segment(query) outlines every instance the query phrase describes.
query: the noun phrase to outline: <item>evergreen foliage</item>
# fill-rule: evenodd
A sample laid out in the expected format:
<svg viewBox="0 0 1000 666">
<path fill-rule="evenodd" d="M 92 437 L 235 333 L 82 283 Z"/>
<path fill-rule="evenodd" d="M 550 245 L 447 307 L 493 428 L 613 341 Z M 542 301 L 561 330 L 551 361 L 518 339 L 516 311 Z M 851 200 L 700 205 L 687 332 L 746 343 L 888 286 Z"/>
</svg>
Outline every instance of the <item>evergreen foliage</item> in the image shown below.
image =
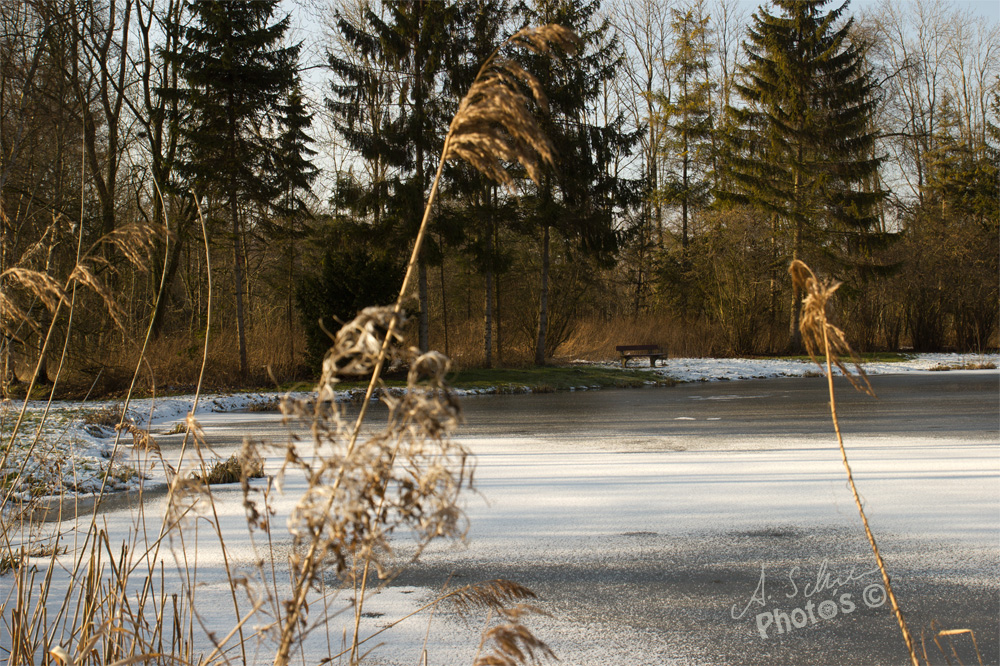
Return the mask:
<svg viewBox="0 0 1000 666">
<path fill-rule="evenodd" d="M 190 5 L 194 23 L 185 30 L 185 48 L 180 56 L 183 76 L 188 85 L 184 93 L 188 114 L 182 123 L 185 154 L 180 168 L 191 184 L 201 190 L 200 194 L 214 193 L 225 199 L 238 198 L 242 201 L 264 204 L 274 203 L 280 193 L 272 172 L 273 161 L 280 155 L 280 139 L 264 130 L 268 125 L 281 119 L 280 111 L 295 82 L 298 47 L 281 46 L 289 24 L 289 16 L 269 25 L 279 4 L 278 0 L 253 0 L 246 2 L 214 2 L 210 0 L 197 0 Z"/>
<path fill-rule="evenodd" d="M 361 22 L 353 21 L 338 12 L 336 24 L 346 44 L 354 51 L 351 55 L 328 53 L 329 66 L 336 76 L 326 102 L 335 126 L 350 147 L 372 165 L 368 181 L 349 177 L 338 199 L 361 214 L 370 214 L 397 242 L 414 237 L 420 222 L 431 162 L 435 163 L 445 121 L 437 88 L 444 64 L 453 46 L 450 24 L 458 18 L 455 4 L 448 2 L 424 2 L 420 0 L 382 1 L 382 15 L 366 7 Z M 428 349 L 428 321 L 426 259 L 422 255 L 419 268 L 420 316 L 419 347 Z"/>
<path fill-rule="evenodd" d="M 299 46 L 282 46 L 289 24 L 289 16 L 272 23 L 279 0 L 250 0 L 246 2 L 216 2 L 209 0 L 197 0 L 191 4 L 192 24 L 185 30 L 185 46 L 179 57 L 183 77 L 187 84 L 184 96 L 188 114 L 182 126 L 184 156 L 179 171 L 186 177 L 190 188 L 223 204 L 232 235 L 237 328 L 241 375 L 247 375 L 242 236 L 246 226 L 240 211 L 253 204 L 271 209 L 282 194 L 309 184 L 304 149 L 304 115 L 288 116 L 291 105 L 283 105 L 294 86 Z M 286 132 L 268 133 L 269 126 L 287 121 L 293 124 Z"/>
<path fill-rule="evenodd" d="M 353 319 L 360 310 L 373 304 L 391 303 L 403 278 L 403 266 L 397 257 L 372 242 L 366 225 L 342 222 L 329 225 L 321 236 L 321 242 L 326 248 L 317 271 L 309 271 L 300 281 L 295 294 L 306 336 L 307 354 L 310 363 L 317 371 L 325 353 L 331 344 L 330 333 L 337 331 L 342 323 Z"/>
<path fill-rule="evenodd" d="M 730 109 L 739 125 L 729 171 L 734 190 L 724 193 L 728 200 L 758 206 L 775 217 L 775 235 L 784 237 L 785 259 L 805 258 L 813 264 L 828 256 L 840 265 L 866 249 L 866 243 L 878 220 L 878 205 L 884 196 L 877 179 L 880 160 L 874 153 L 876 134 L 872 122 L 877 103 L 875 85 L 862 49 L 852 38 L 853 19 L 843 20 L 849 2 L 829 11 L 822 11 L 829 0 L 774 0 L 777 16 L 760 7 L 754 15 L 745 46 L 749 63 L 740 69 L 741 81 L 735 86 L 746 106 Z M 794 293 L 790 331 L 793 347 L 798 345 L 798 300 Z"/>
<path fill-rule="evenodd" d="M 516 224 L 517 216 L 516 202 L 491 180 L 465 163 L 452 161 L 445 165 L 446 188 L 449 195 L 455 200 L 453 206 L 443 205 L 437 219 L 457 236 L 455 244 L 461 247 L 474 270 L 482 276 L 484 285 L 484 363 L 487 368 L 493 366 L 494 326 L 500 326 L 496 318 L 494 289 L 497 275 L 504 272 L 509 261 L 499 243 L 500 229 Z M 453 100 L 460 100 L 472 84 L 482 65 L 508 36 L 510 4 L 507 0 L 476 0 L 460 4 L 457 24 L 452 26 L 455 43 L 445 75 L 445 88 Z"/>
<path fill-rule="evenodd" d="M 296 82 L 289 91 L 283 103 L 278 106 L 280 132 L 278 136 L 277 149 L 271 156 L 273 163 L 269 173 L 275 178 L 278 195 L 274 203 L 275 208 L 279 215 L 294 217 L 308 214 L 308 201 L 312 196 L 312 186 L 319 172 L 311 160 L 318 153 L 310 147 L 314 139 L 307 133 L 312 124 L 312 115 L 309 111 L 296 76 Z"/>
<path fill-rule="evenodd" d="M 537 76 L 549 100 L 549 113 L 539 121 L 556 148 L 558 162 L 556 168 L 546 176 L 542 185 L 530 191 L 522 200 L 525 221 L 531 228 L 541 232 L 541 279 L 535 364 L 542 365 L 553 350 L 547 347 L 549 274 L 551 258 L 551 230 L 555 229 L 567 243 L 561 250 L 578 253 L 608 264 L 619 247 L 614 215 L 637 201 L 638 184 L 620 176 L 613 167 L 616 160 L 628 154 L 638 139 L 638 132 L 625 132 L 623 115 L 605 117 L 597 111 L 604 86 L 613 81 L 623 63 L 617 36 L 610 31 L 609 19 L 600 17 L 600 0 L 537 0 L 530 4 L 520 3 L 515 10 L 525 25 L 559 24 L 574 31 L 582 41 L 577 53 L 553 58 L 524 54 L 524 68 Z"/>
<path fill-rule="evenodd" d="M 682 11 L 673 8 L 671 25 L 674 35 L 674 52 L 667 62 L 676 92 L 672 100 L 662 93 L 657 97 L 662 105 L 660 121 L 667 127 L 661 149 L 672 169 L 659 194 L 665 204 L 681 207 L 681 246 L 686 249 L 689 243 L 690 220 L 693 209 L 706 207 L 710 199 L 711 176 L 714 157 L 712 93 L 716 87 L 711 78 L 710 63 L 712 50 L 709 38 L 709 16 L 702 14 L 700 6 Z"/>
</svg>

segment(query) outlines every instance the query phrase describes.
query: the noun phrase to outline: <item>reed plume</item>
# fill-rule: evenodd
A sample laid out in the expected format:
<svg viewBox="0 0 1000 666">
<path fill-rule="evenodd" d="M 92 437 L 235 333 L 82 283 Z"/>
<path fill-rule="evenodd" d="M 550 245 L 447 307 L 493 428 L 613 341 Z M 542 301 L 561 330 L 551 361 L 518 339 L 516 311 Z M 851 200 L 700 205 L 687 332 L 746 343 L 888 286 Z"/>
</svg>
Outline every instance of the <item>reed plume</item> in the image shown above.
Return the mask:
<svg viewBox="0 0 1000 666">
<path fill-rule="evenodd" d="M 805 294 L 800 325 L 803 342 L 812 360 L 825 371 L 828 383 L 832 419 L 849 486 L 864 527 L 865 533 L 874 555 L 896 618 L 901 630 L 913 666 L 919 666 L 915 645 L 893 590 L 887 569 L 869 525 L 853 476 L 842 437 L 836 407 L 832 368 L 835 364 L 855 388 L 874 397 L 874 392 L 842 330 L 829 322 L 828 317 L 831 299 L 841 283 L 833 281 L 820 281 L 805 263 L 794 259 L 789 269 L 795 290 Z M 840 355 L 849 355 L 853 360 L 859 376 L 853 377 L 840 360 Z M 824 357 L 824 363 L 819 360 L 820 354 Z"/>
</svg>

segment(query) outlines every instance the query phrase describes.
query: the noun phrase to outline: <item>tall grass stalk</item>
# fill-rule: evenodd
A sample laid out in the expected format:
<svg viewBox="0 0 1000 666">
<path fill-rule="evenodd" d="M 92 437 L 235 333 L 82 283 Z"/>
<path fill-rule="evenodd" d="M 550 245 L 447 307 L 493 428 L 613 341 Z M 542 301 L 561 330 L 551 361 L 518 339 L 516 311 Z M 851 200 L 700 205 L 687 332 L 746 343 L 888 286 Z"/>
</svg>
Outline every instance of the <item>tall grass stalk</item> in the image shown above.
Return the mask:
<svg viewBox="0 0 1000 666">
<path fill-rule="evenodd" d="M 863 525 L 866 537 L 874 555 L 913 666 L 920 666 L 913 640 L 892 587 L 888 571 L 868 522 L 854 479 L 844 444 L 837 413 L 832 367 L 836 365 L 856 388 L 874 397 L 874 393 L 868 380 L 844 335 L 843 331 L 828 321 L 827 312 L 829 300 L 840 286 L 838 282 L 821 282 L 804 262 L 795 259 L 790 267 L 794 288 L 805 295 L 800 325 L 803 341 L 812 360 L 819 365 L 818 354 L 824 355 L 832 420 L 848 483 Z M 852 376 L 840 359 L 841 355 L 849 355 L 854 359 L 859 379 Z"/>
<path fill-rule="evenodd" d="M 460 157 L 486 175 L 509 186 L 513 183 L 501 160 L 517 160 L 537 183 L 541 175 L 541 162 L 553 163 L 553 147 L 529 111 L 529 100 L 519 88 L 523 84 L 529 88 L 536 104 L 547 108 L 547 102 L 537 80 L 512 61 L 499 57 L 502 49 L 511 43 L 541 53 L 551 53 L 554 46 L 570 52 L 575 49 L 577 38 L 572 32 L 559 26 L 548 25 L 519 31 L 492 53 L 482 65 L 450 125 L 397 299 L 389 311 L 372 311 L 355 338 L 343 329 L 324 361 L 317 410 L 323 399 L 330 398 L 343 362 L 358 365 L 368 371 L 367 362 L 372 361 L 368 386 L 358 415 L 348 437 L 344 460 L 350 459 L 354 454 L 371 399 L 390 354 L 391 347 L 399 341 L 398 331 L 402 320 L 404 302 L 407 298 L 428 229 L 445 162 Z M 295 634 L 324 549 L 324 531 L 314 530 L 306 554 L 296 572 L 294 599 L 287 606 L 275 666 L 284 666 L 288 663 Z M 370 547 L 365 553 L 360 580 L 355 597 L 355 617 L 349 660 L 353 664 L 358 658 L 361 618 L 372 562 Z M 332 510 L 347 470 L 341 462 L 321 512 L 327 515 Z M 376 515 L 382 515 L 389 477 L 383 480 Z M 359 365 L 356 357 L 359 340 L 364 340 L 363 354 L 378 351 Z M 419 365 L 422 359 L 440 371 L 442 363 L 425 355 L 413 361 Z M 435 372 L 439 383 L 444 372 Z M 371 336 L 373 326 L 379 335 Z M 395 464 L 395 451 L 390 465 Z"/>
<path fill-rule="evenodd" d="M 206 332 L 198 381 L 175 468 L 160 457 L 168 480 L 167 511 L 150 541 L 142 499 L 128 537 L 118 548 L 100 524 L 99 508 L 108 491 L 109 472 L 103 474 L 94 509 L 76 531 L 69 563 L 59 558 L 64 527 L 55 527 L 44 573 L 29 563 L 23 547 L 14 559 L 14 523 L 5 515 L 0 524 L 14 570 L 15 589 L 0 604 L 0 618 L 10 634 L 9 664 L 122 664 L 152 661 L 190 665 L 251 660 L 250 640 L 274 640 L 273 663 L 287 665 L 312 630 L 331 621 L 330 603 L 340 591 L 354 589 L 352 633 L 337 656 L 328 640 L 329 661 L 346 657 L 352 665 L 365 658 L 360 649 L 379 633 L 362 638 L 360 622 L 372 577 L 386 575 L 393 553 L 388 538 L 397 530 L 409 530 L 417 539 L 416 555 L 434 538 L 463 536 L 465 522 L 456 497 L 471 481 L 470 453 L 449 439 L 461 413 L 444 380 L 451 364 L 443 354 L 403 348 L 404 311 L 446 161 L 460 158 L 510 188 L 514 183 L 504 164 L 518 161 L 535 180 L 555 153 L 530 112 L 533 105 L 548 106 L 537 80 L 497 50 L 483 65 L 451 124 L 399 294 L 393 306 L 368 308 L 342 328 L 324 362 L 317 400 L 313 404 L 285 402 L 286 417 L 305 417 L 312 434 L 312 456 L 299 455 L 294 438 L 287 446 L 281 474 L 262 489 L 251 487 L 246 468 L 254 462 L 255 445 L 246 439 L 238 459 L 251 545 L 257 553 L 254 531 L 265 530 L 267 541 L 252 581 L 237 574 L 223 538 L 223 522 L 207 478 L 206 441 L 195 416 L 209 358 L 210 337 Z M 485 610 L 500 622 L 483 632 L 477 663 L 532 664 L 553 654 L 522 622 L 535 609 L 522 603 L 535 595 L 510 581 L 490 581 L 447 591 L 417 613 L 447 602 L 460 613 Z M 202 518 L 221 551 L 221 564 L 236 618 L 224 635 L 215 635 L 196 605 L 199 574 L 198 531 Z M 77 265 L 63 286 L 44 274 L 20 268 L 8 273 L 46 302 L 53 317 L 42 350 L 53 340 L 56 319 L 66 303 L 72 318 L 77 284 L 94 290 L 104 301 L 113 320 L 119 321 L 111 295 L 96 278 L 80 242 Z M 293 542 L 288 594 L 281 594 L 272 529 L 271 491 L 287 467 L 305 472 L 307 489 L 288 518 Z M 409 367 L 406 393 L 381 397 L 390 410 L 386 429 L 362 440 L 362 430 L 370 402 L 384 369 L 396 361 Z M 576 36 L 557 25 L 519 31 L 505 45 L 546 53 L 574 50 Z M 362 371 L 371 377 L 358 417 L 348 425 L 331 399 L 340 374 Z M 112 456 L 119 451 L 128 407 L 149 347 L 152 328 L 147 328 L 120 416 Z M 173 549 L 181 589 L 169 595 L 161 551 L 165 542 Z M 102 241 L 116 245 L 131 262 L 142 259 L 126 233 L 115 232 Z M 207 229 L 198 198 L 194 197 L 204 237 L 210 301 L 212 276 Z M 23 543 L 32 539 L 39 528 L 23 515 L 19 524 Z M 311 591 L 322 597 L 322 613 L 310 623 Z M 152 249 L 152 234 L 136 232 L 136 246 Z M 328 572 L 339 576 L 341 587 L 328 594 Z M 27 400 L 22 406 L 11 442 L 24 420 Z M 271 619 L 249 629 L 250 618 L 265 619 Z M 31 450 L 42 440 L 39 426 Z M 193 535 L 183 525 L 193 517 Z M 262 506 L 250 497 L 262 492 Z M 241 607 L 243 590 L 250 602 Z"/>
</svg>

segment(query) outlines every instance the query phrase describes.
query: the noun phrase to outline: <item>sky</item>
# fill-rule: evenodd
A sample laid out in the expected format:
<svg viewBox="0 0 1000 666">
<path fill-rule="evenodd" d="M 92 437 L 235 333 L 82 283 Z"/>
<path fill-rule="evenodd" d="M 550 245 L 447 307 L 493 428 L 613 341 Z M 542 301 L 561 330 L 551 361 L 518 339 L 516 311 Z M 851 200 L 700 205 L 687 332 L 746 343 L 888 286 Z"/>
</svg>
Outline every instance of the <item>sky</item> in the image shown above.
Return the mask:
<svg viewBox="0 0 1000 666">
<path fill-rule="evenodd" d="M 319 151 L 318 160 L 321 167 L 320 179 L 316 188 L 320 201 L 327 198 L 337 163 L 343 163 L 344 155 L 338 155 L 331 139 L 329 125 L 323 121 L 321 105 L 328 88 L 329 74 L 324 67 L 326 46 L 329 42 L 329 34 L 335 8 L 341 6 L 347 0 L 283 0 L 283 9 L 292 15 L 291 40 L 303 42 L 302 75 L 304 91 L 312 101 L 316 113 L 312 133 Z M 978 16 L 988 23 L 1000 23 L 1000 0 L 940 0 L 939 4 Z M 848 12 L 859 17 L 876 10 L 886 0 L 851 0 Z M 762 4 L 762 0 L 738 0 L 745 7 L 747 17 Z M 898 5 L 914 4 L 915 0 L 891 0 Z M 613 3 L 628 0 L 602 0 L 602 6 L 609 6 Z M 712 5 L 714 0 L 708 0 L 707 4 Z M 836 7 L 832 1 L 828 7 Z"/>
</svg>

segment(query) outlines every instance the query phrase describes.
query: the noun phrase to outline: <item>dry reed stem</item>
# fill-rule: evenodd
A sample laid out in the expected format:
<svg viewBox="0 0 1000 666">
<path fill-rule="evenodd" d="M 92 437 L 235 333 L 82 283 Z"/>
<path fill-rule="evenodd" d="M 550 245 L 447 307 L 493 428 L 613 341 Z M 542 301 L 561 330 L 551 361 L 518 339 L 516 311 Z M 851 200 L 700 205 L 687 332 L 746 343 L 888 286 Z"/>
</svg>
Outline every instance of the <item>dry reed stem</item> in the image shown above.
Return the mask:
<svg viewBox="0 0 1000 666">
<path fill-rule="evenodd" d="M 53 336 L 61 309 L 67 302 L 67 292 L 71 292 L 67 333 L 55 382 L 59 379 L 65 359 L 76 301 L 76 288 L 79 283 L 92 288 L 98 287 L 97 293 L 109 308 L 114 307 L 114 302 L 86 264 L 87 261 L 101 261 L 89 254 L 101 244 L 111 242 L 116 244 L 134 242 L 136 247 L 124 256 L 139 270 L 146 270 L 145 257 L 138 248 L 149 248 L 161 230 L 141 225 L 130 225 L 101 238 L 84 254 L 82 250 L 83 225 L 78 225 L 76 259 L 73 270 L 63 285 L 47 274 L 17 266 L 7 269 L 0 276 L 15 280 L 40 300 L 51 313 L 51 321 L 44 337 L 36 364 L 17 418 L 12 428 L 10 438 L 0 459 L 0 469 L 5 467 L 23 421 L 32 392 L 38 380 L 38 376 Z M 25 455 L 23 463 L 18 471 L 18 476 L 22 473 L 39 440 L 54 395 L 55 383 L 49 394 L 48 403 L 39 424 L 33 441 Z M 0 289 L 0 313 L 9 314 L 22 313 L 30 327 L 37 331 L 38 327 Z M 14 488 L 13 484 L 0 503 L 5 505 L 10 501 Z M 109 309 L 109 313 L 119 327 L 121 322 L 114 309 Z M 114 446 L 117 450 L 118 442 L 117 438 Z M 163 230 L 168 238 L 170 232 Z M 133 376 L 132 387 L 136 383 Z"/>
<path fill-rule="evenodd" d="M 416 357 L 399 352 L 403 302 L 408 293 L 446 159 L 465 158 L 487 175 L 509 186 L 512 181 L 501 162 L 517 160 L 533 178 L 540 177 L 541 164 L 554 160 L 550 145 L 527 110 L 531 99 L 544 108 L 545 100 L 537 80 L 514 63 L 496 59 L 494 53 L 480 71 L 479 86 L 467 96 L 447 138 L 400 293 L 393 308 L 369 308 L 344 335 L 331 362 L 331 378 L 322 385 L 332 387 L 335 375 L 349 367 L 371 370 L 372 376 L 358 420 L 347 433 L 346 455 L 320 473 L 334 482 L 310 484 L 322 490 L 314 508 L 324 507 L 328 519 L 339 488 L 359 491 L 369 504 L 360 507 L 374 525 L 359 519 L 351 529 L 363 528 L 349 544 L 365 564 L 356 609 L 356 623 L 360 617 L 370 565 L 381 566 L 374 551 L 389 544 L 383 539 L 398 525 L 407 525 L 429 539 L 458 534 L 461 515 L 454 502 L 470 473 L 464 448 L 446 443 L 458 419 L 458 408 L 442 383 L 449 366 L 446 357 L 433 352 Z M 73 633 L 77 647 L 76 659 L 63 647 L 52 647 L 51 656 L 70 664 L 89 657 L 92 650 L 103 638 L 105 658 L 122 654 L 122 633 L 91 622 L 101 609 L 118 618 L 126 608 L 125 585 L 134 566 L 128 566 L 125 546 L 117 560 L 105 533 L 96 531 L 96 505 L 86 540 L 72 571 L 74 579 L 84 572 L 76 615 L 85 621 Z M 534 595 L 515 584 L 496 582 L 453 595 L 459 604 L 486 606 L 510 621 L 489 631 L 483 638 L 496 644 L 491 663 L 527 663 L 552 652 L 518 620 L 530 607 L 505 608 L 507 602 Z M 72 322 L 76 285 L 88 287 L 103 300 L 114 320 L 120 325 L 112 296 L 81 257 L 79 242 L 76 265 L 65 286 L 24 269 L 6 276 L 35 291 L 53 313 L 53 325 L 70 286 L 74 289 L 69 315 Z M 368 404 L 385 363 L 400 357 L 410 361 L 410 391 L 400 399 L 385 397 L 391 413 L 386 432 L 358 445 L 358 438 Z M 309 553 L 299 572 L 295 599 L 288 601 L 276 663 L 286 663 L 293 638 L 301 636 L 305 597 L 329 548 L 316 540 L 324 530 L 306 529 L 312 537 Z M 177 475 L 171 480 L 170 503 L 174 507 L 163 520 L 160 537 L 142 555 L 154 562 L 163 540 L 194 506 L 176 508 L 187 492 L 203 491 L 198 485 Z M 554 45 L 570 51 L 574 36 L 557 25 L 519 32 L 510 42 L 544 53 Z M 219 539 L 237 614 L 236 628 L 220 642 L 213 639 L 215 654 L 227 659 L 221 648 L 236 632 L 246 661 L 243 623 L 261 607 L 256 602 L 247 617 L 241 618 L 235 595 L 237 581 L 229 567 L 212 492 L 205 490 L 213 512 L 212 526 Z M 185 550 L 183 570 L 188 600 L 186 637 L 175 598 L 173 645 L 192 646 L 195 621 L 202 622 L 194 606 L 192 567 Z M 131 261 L 137 261 L 153 239 L 151 233 L 129 242 L 130 234 L 123 230 L 106 238 Z M 41 604 L 21 638 L 29 642 L 45 624 Z M 101 588 L 102 554 L 106 550 L 114 573 L 106 592 Z M 182 460 L 192 434 L 197 445 L 200 436 L 191 408 L 181 454 Z M 357 623 L 350 650 L 352 663 L 357 660 L 359 640 Z M 208 335 L 194 403 L 200 394 L 208 346 Z M 134 652 L 116 663 L 129 663 L 149 656 Z M 161 599 L 157 626 L 162 628 L 166 603 Z M 140 369 L 137 365 L 126 400 L 127 407 Z M 138 360 L 141 366 L 149 339 L 149 329 Z M 17 305 L 0 303 L 7 312 L 18 313 Z M 319 513 L 302 516 L 309 528 Z M 395 523 L 384 518 L 390 510 L 399 515 Z M 55 568 L 53 560 L 48 570 L 45 591 Z M 521 85 L 531 89 L 531 98 L 520 91 Z M 53 333 L 50 325 L 42 355 Z M 142 595 L 152 588 L 149 576 Z M 115 449 L 125 428 L 119 427 Z M 398 487 L 398 497 L 386 491 Z M 109 476 L 104 476 L 101 498 Z M 133 648 L 143 640 L 135 636 Z M 21 654 L 32 654 L 30 645 Z"/>
<path fill-rule="evenodd" d="M 971 638 L 979 664 L 983 666 L 983 662 L 974 633 L 971 629 L 955 629 L 953 630 L 940 630 L 935 633 L 933 640 L 947 660 L 948 658 L 938 639 L 942 637 L 949 638 L 948 643 L 953 655 L 961 666 L 962 662 L 951 639 L 952 636 L 969 634 Z M 926 659 L 926 648 L 924 650 Z"/>
<path fill-rule="evenodd" d="M 849 486 L 864 527 L 865 533 L 874 555 L 896 618 L 899 625 L 913 666 L 920 666 L 914 643 L 893 590 L 888 572 L 873 535 L 855 484 L 843 441 L 836 408 L 832 369 L 834 363 L 851 382 L 856 389 L 874 396 L 873 391 L 842 331 L 827 320 L 827 311 L 830 299 L 841 284 L 837 282 L 821 282 L 804 262 L 795 259 L 789 269 L 795 289 L 806 294 L 803 305 L 800 329 L 807 351 L 814 362 L 823 367 L 817 357 L 820 353 L 825 356 L 825 373 L 827 378 L 832 420 Z M 841 354 L 847 354 L 855 359 L 855 365 L 864 382 L 863 386 L 851 375 L 837 357 Z"/>
<path fill-rule="evenodd" d="M 484 631 L 479 652 L 488 644 L 492 648 L 487 654 L 475 657 L 474 666 L 517 666 L 523 664 L 539 664 L 544 660 L 557 658 L 549 646 L 535 636 L 521 621 L 522 617 L 530 613 L 540 613 L 539 609 L 532 606 L 520 604 L 511 608 L 503 609 L 498 612 L 506 621 Z"/>
<path fill-rule="evenodd" d="M 544 105 L 544 97 L 537 96 L 541 89 L 534 77 L 504 59 L 498 60 L 499 47 L 485 61 L 450 126 L 397 299 L 392 308 L 368 308 L 358 317 L 363 319 L 344 335 L 343 341 L 351 343 L 344 349 L 333 348 L 325 359 L 316 407 L 318 417 L 322 399 L 336 382 L 337 370 L 342 367 L 358 368 L 370 365 L 371 376 L 358 416 L 350 433 L 343 460 L 353 457 L 369 404 L 386 362 L 392 358 L 391 350 L 402 322 L 404 301 L 408 295 L 432 212 L 444 165 L 449 159 L 462 158 L 489 177 L 509 185 L 511 181 L 500 160 L 518 160 L 532 177 L 540 176 L 539 160 L 551 163 L 553 158 L 551 146 L 524 103 L 528 100 L 519 90 L 517 81 L 526 82 L 536 99 Z M 312 581 L 324 551 L 324 529 L 314 529 L 310 544 L 297 573 L 295 597 L 289 603 L 274 664 L 284 666 L 288 663 L 292 643 Z M 554 45 L 571 51 L 576 43 L 576 35 L 562 27 L 550 25 L 532 29 L 525 28 L 507 41 L 541 53 L 550 53 Z M 348 469 L 342 461 L 321 503 L 321 514 L 330 514 Z M 359 620 L 368 578 L 364 575 L 357 600 L 355 630 L 352 638 L 349 660 L 353 664 L 357 659 Z M 370 355 L 377 347 L 378 351 L 373 360 Z M 366 559 L 365 574 L 370 563 Z"/>
<path fill-rule="evenodd" d="M 499 613 L 507 609 L 511 605 L 525 600 L 537 598 L 533 591 L 513 581 L 502 579 L 495 579 L 467 585 L 444 592 L 432 600 L 405 615 L 390 622 L 357 642 L 359 647 L 407 620 L 429 610 L 433 610 L 446 603 L 461 616 L 470 616 L 473 612 L 483 610 Z M 339 658 L 351 652 L 352 648 L 348 647 L 336 654 L 331 655 L 331 660 Z M 426 659 L 426 649 L 423 653 Z"/>
<path fill-rule="evenodd" d="M 36 445 L 55 393 L 55 385 L 61 376 L 68 346 L 76 305 L 76 286 L 81 284 L 95 290 L 102 298 L 119 327 L 120 323 L 114 310 L 115 304 L 113 300 L 86 265 L 82 258 L 82 224 L 78 237 L 76 263 L 59 300 L 52 309 L 53 315 L 40 358 L 44 357 L 44 350 L 48 345 L 58 314 L 58 309 L 65 301 L 65 290 L 71 286 L 73 291 L 70 297 L 66 336 L 56 375 L 32 448 Z M 124 588 L 131 570 L 119 566 L 116 577 L 109 585 L 109 592 L 113 584 L 123 591 L 120 595 L 95 599 L 93 595 L 81 596 L 81 602 L 84 598 L 83 632 L 78 640 L 78 654 L 89 656 L 109 624 L 109 619 L 91 636 L 92 623 L 91 619 L 98 608 L 106 608 L 108 617 L 118 615 L 117 609 L 124 600 Z M 81 551 L 81 559 L 76 562 L 73 568 L 73 578 L 78 575 L 89 543 L 91 546 L 91 556 L 88 562 L 87 584 L 92 588 L 98 587 L 96 570 L 100 569 L 100 562 L 95 560 L 95 555 L 100 553 L 99 542 L 102 536 L 112 562 L 114 557 L 104 533 L 95 533 L 97 511 L 104 497 L 111 468 L 110 464 L 103 478 L 101 488 L 98 492 L 90 525 Z M 132 386 L 122 408 L 122 414 L 111 457 L 113 459 L 117 452 L 126 417 L 127 408 L 140 367 L 145 349 L 145 343 L 132 379 Z M 55 569 L 55 555 L 58 550 L 58 545 L 53 553 L 40 594 L 40 599 L 47 599 L 51 583 L 52 573 Z M 70 657 L 65 648 L 57 647 L 50 653 L 53 657 L 66 663 L 77 663 L 78 659 Z M 116 638 L 105 640 L 103 655 L 109 661 L 114 650 L 120 650 L 116 631 Z M 135 251 L 128 255 L 129 260 L 135 262 L 138 268 L 143 269 L 141 253 Z M 146 657 L 142 656 L 138 658 L 134 657 L 118 661 L 122 663 L 129 663 Z M 68 596 L 59 610 L 59 616 L 67 609 Z M 125 561 L 127 549 L 124 543 L 120 563 Z M 23 415 L 30 393 L 30 387 L 20 414 Z M 131 235 L 127 233 L 123 233 L 118 236 L 126 240 Z M 152 232 L 143 236 L 148 239 L 156 238 Z M 14 437 L 21 419 L 15 427 Z M 36 610 L 45 605 L 39 603 Z M 149 330 L 145 340 L 148 344 Z M 67 593 L 71 595 L 72 585 Z"/>
<path fill-rule="evenodd" d="M 143 549 L 123 544 L 120 555 L 113 552 L 106 534 L 97 530 L 95 514 L 91 516 L 90 526 L 83 545 L 69 570 L 71 583 L 54 619 L 46 615 L 52 575 L 58 568 L 55 556 L 58 548 L 54 548 L 45 577 L 39 588 L 39 602 L 30 604 L 31 596 L 17 596 L 18 607 L 13 609 L 13 643 L 18 652 L 11 655 L 12 659 L 30 663 L 40 647 L 47 649 L 57 642 L 55 634 L 49 635 L 49 629 L 61 628 L 65 641 L 42 655 L 67 663 L 103 663 L 124 664 L 159 659 L 180 663 L 193 663 L 193 641 L 180 633 L 181 615 L 185 613 L 194 621 L 196 613 L 192 597 L 189 611 L 179 609 L 174 595 L 173 625 L 178 631 L 168 638 L 172 655 L 163 650 L 164 613 L 166 608 L 161 569 L 161 595 L 158 612 L 155 595 L 151 600 L 157 616 L 151 623 L 145 610 L 152 589 L 155 561 L 164 536 L 180 524 L 187 511 L 167 516 L 157 540 Z M 128 580 L 143 559 L 148 563 L 149 573 L 134 604 L 126 595 Z M 221 649 L 237 632 L 243 649 L 243 624 L 257 609 L 256 605 L 221 642 L 205 629 L 216 648 L 209 660 L 218 655 L 228 662 Z M 33 578 L 16 587 L 24 592 L 35 589 Z M 104 579 L 104 551 L 112 574 L 110 579 Z M 223 544 L 223 552 L 231 587 L 234 580 Z M 119 426 L 124 425 L 126 411 L 123 405 Z M 188 592 L 193 596 L 194 584 L 188 577 Z M 69 326 L 71 326 L 74 303 L 70 300 Z M 105 625 L 112 617 L 114 626 L 105 632 Z M 77 590 L 79 595 L 74 612 L 73 595 Z M 118 427 L 119 436 L 130 428 Z M 139 370 L 137 365 L 133 378 L 133 386 Z M 214 526 L 218 530 L 219 522 L 216 514 Z M 132 532 L 133 539 L 139 539 L 138 532 Z M 102 487 L 98 503 L 105 493 Z M 60 377 L 62 363 L 55 377 Z M 18 575 L 29 568 L 21 567 Z"/>
<path fill-rule="evenodd" d="M 513 180 L 503 162 L 519 162 L 531 179 L 540 183 L 543 164 L 554 165 L 555 149 L 531 113 L 532 99 L 544 112 L 548 112 L 548 101 L 538 79 L 511 60 L 498 57 L 499 47 L 484 63 L 468 92 L 462 100 L 449 128 L 442 155 L 442 163 L 452 159 L 463 159 L 486 176 L 512 190 Z M 557 25 L 548 25 L 536 28 L 524 28 L 506 41 L 543 55 L 553 53 L 554 47 L 571 54 L 578 47 L 579 39 L 572 31 Z M 521 90 L 525 85 L 530 92 L 530 97 Z"/>
</svg>

